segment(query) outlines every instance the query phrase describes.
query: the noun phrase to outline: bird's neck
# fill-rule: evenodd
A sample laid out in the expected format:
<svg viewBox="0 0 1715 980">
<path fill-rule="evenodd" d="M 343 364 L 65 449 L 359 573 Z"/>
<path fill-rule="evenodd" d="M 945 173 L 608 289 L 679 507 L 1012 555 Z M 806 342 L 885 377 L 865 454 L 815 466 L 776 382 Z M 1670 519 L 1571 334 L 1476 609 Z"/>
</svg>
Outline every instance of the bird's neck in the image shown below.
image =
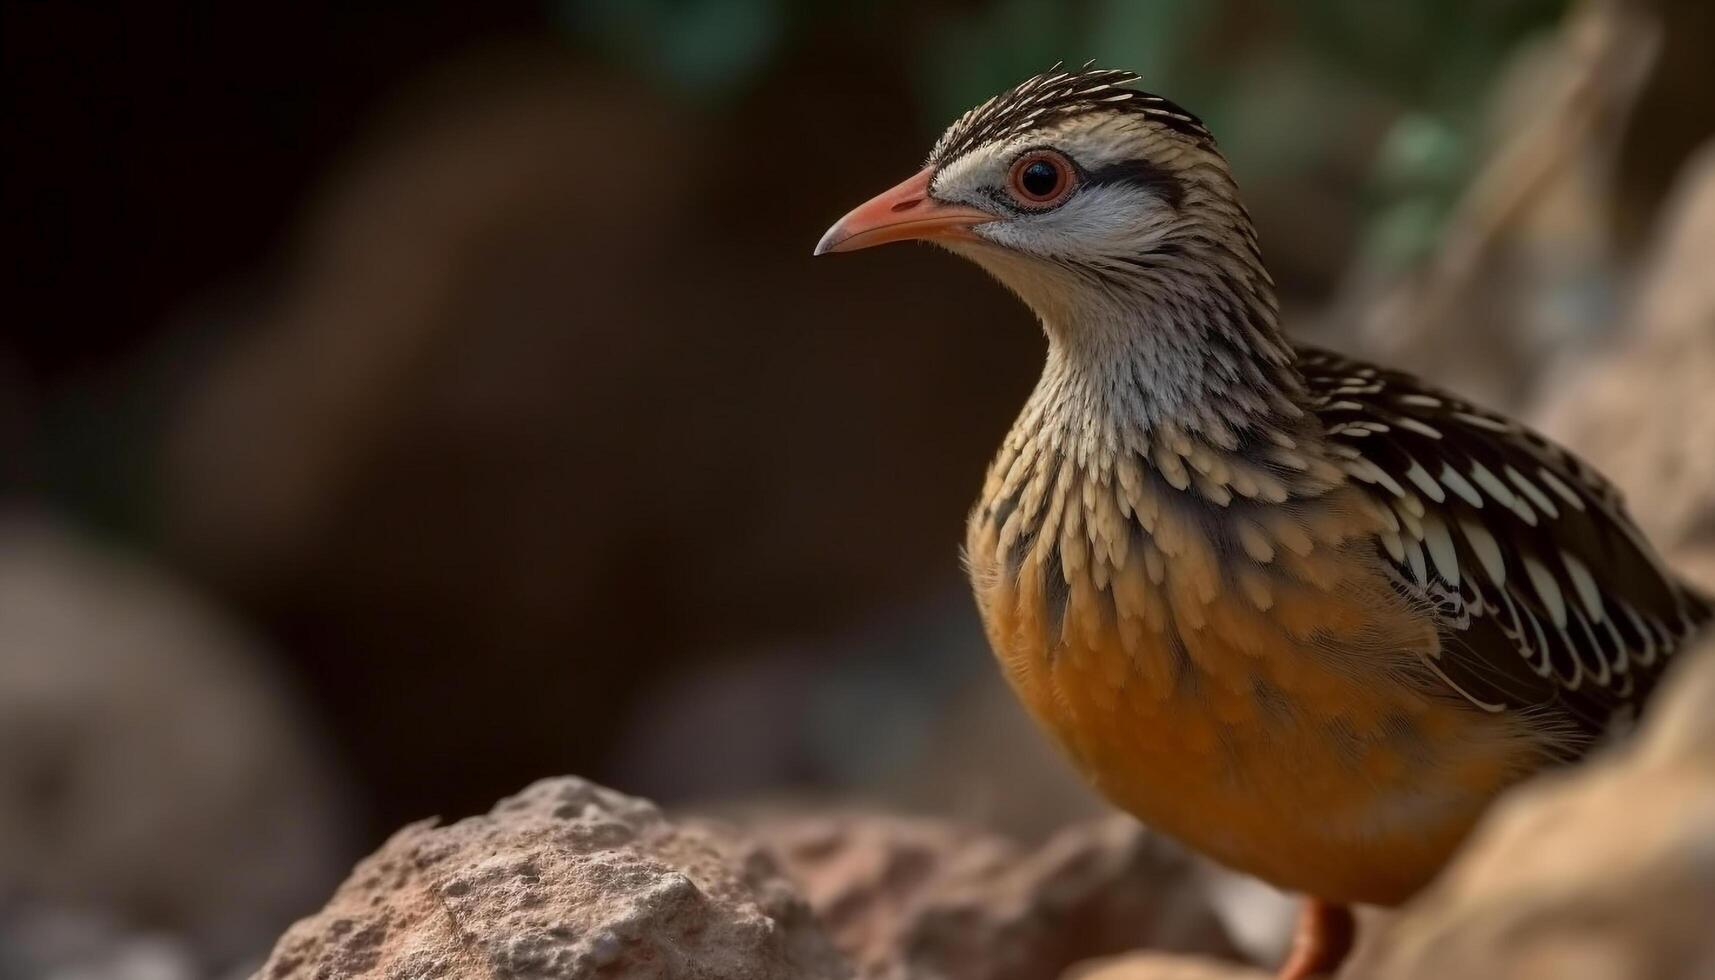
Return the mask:
<svg viewBox="0 0 1715 980">
<path fill-rule="evenodd" d="M 1289 346 L 1280 333 L 1274 289 L 1252 248 L 1250 255 L 1210 257 L 1168 256 L 1144 269 L 1121 288 L 1088 289 L 1039 311 L 1050 343 L 1045 368 L 1026 414 L 1038 424 L 1059 427 L 1070 442 L 1093 441 L 1098 445 L 1150 444 L 1152 433 L 1178 432 L 1219 449 L 1236 446 L 1245 432 L 1299 433 L 1305 427 L 1303 383 Z"/>
</svg>

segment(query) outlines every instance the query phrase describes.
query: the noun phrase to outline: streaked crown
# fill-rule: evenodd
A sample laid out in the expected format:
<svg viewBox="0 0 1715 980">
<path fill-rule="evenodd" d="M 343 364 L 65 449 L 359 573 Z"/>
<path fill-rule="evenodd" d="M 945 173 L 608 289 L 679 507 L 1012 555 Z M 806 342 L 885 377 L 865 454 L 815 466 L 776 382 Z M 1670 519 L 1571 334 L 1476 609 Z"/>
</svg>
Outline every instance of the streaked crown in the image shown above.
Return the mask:
<svg viewBox="0 0 1715 980">
<path fill-rule="evenodd" d="M 1195 140 L 1212 144 L 1214 139 L 1198 117 L 1164 97 L 1126 87 L 1141 79 L 1136 73 L 1123 70 L 1092 68 L 1089 63 L 1077 71 L 1062 71 L 1059 65 L 979 104 L 962 115 L 933 146 L 928 163 L 940 167 L 982 145 L 997 142 L 1083 114 L 1100 110 L 1136 113 Z"/>
</svg>

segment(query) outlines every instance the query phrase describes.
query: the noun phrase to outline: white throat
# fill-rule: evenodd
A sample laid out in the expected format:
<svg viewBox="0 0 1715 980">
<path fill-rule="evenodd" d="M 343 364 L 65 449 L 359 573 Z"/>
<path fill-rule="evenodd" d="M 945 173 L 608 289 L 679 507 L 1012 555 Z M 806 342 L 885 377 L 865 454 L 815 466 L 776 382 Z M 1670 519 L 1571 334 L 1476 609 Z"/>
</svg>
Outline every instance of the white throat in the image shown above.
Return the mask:
<svg viewBox="0 0 1715 980">
<path fill-rule="evenodd" d="M 953 250 L 977 262 L 1026 302 L 1038 316 L 1049 342 L 1044 372 L 1025 412 L 1046 427 L 1062 432 L 1068 448 L 1110 451 L 1133 440 L 1147 445 L 1148 433 L 1166 428 L 1204 437 L 1217 446 L 1231 443 L 1234 432 L 1251 424 L 1279 425 L 1301 416 L 1299 381 L 1288 345 L 1281 339 L 1272 285 L 1257 262 L 1229 270 L 1219 261 L 1181 256 L 1111 276 L 983 245 L 954 245 Z"/>
</svg>

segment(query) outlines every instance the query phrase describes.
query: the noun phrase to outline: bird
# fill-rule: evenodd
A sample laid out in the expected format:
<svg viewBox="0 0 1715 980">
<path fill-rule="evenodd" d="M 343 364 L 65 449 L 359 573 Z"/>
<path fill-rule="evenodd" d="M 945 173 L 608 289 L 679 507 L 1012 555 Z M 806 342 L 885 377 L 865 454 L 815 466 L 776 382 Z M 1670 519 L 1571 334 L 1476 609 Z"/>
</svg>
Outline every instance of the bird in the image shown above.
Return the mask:
<svg viewBox="0 0 1715 980">
<path fill-rule="evenodd" d="M 964 112 L 935 143 L 920 171 L 841 217 L 814 246 L 816 256 L 914 239 L 977 263 L 1032 310 L 1047 340 L 1043 371 L 989 467 L 965 530 L 964 559 L 990 646 L 1008 683 L 1031 716 L 1102 796 L 1151 827 L 1226 865 L 1306 897 L 1280 977 L 1306 978 L 1335 968 L 1354 941 L 1353 904 L 1396 906 L 1425 888 L 1499 793 L 1534 773 L 1575 762 L 1632 724 L 1670 660 L 1712 619 L 1712 601 L 1670 570 L 1630 516 L 1616 487 L 1575 455 L 1519 422 L 1405 373 L 1288 339 L 1257 232 L 1229 166 L 1204 122 L 1170 99 L 1141 90 L 1137 73 L 1088 65 L 1040 73 Z"/>
</svg>

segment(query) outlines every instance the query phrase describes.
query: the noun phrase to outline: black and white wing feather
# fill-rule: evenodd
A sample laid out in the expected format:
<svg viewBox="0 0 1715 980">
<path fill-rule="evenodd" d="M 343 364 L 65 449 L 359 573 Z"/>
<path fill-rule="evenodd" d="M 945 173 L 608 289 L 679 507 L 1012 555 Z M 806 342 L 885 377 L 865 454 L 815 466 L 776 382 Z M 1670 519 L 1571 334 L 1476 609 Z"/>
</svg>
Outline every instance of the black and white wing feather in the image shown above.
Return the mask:
<svg viewBox="0 0 1715 980">
<path fill-rule="evenodd" d="M 1668 570 L 1624 509 L 1621 493 L 1589 466 L 1535 432 L 1400 372 L 1389 371 L 1316 348 L 1299 348 L 1299 360 L 1318 414 L 1347 470 L 1381 502 L 1397 526 L 1379 542 L 1403 589 L 1436 606 L 1445 638 L 1436 666 L 1466 697 L 1493 710 L 1528 709 L 1555 711 L 1588 739 L 1642 705 L 1669 657 L 1713 617 L 1711 603 Z"/>
</svg>

